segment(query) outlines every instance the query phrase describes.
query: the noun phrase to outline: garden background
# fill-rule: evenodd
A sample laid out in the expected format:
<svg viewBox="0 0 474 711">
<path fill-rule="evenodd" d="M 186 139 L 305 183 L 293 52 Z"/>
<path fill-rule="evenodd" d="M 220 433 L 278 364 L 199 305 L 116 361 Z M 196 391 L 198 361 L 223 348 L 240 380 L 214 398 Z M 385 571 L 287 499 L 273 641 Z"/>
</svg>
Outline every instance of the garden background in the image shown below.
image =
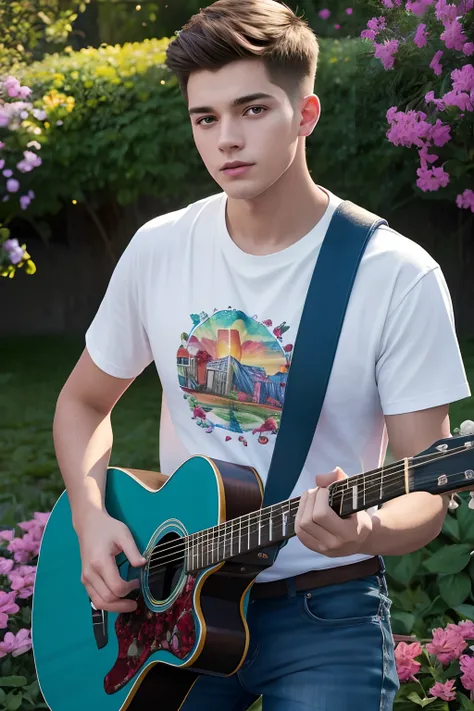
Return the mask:
<svg viewBox="0 0 474 711">
<path fill-rule="evenodd" d="M 28 630 L 35 561 L 45 516 L 63 488 L 52 447 L 51 426 L 57 394 L 83 347 L 83 334 L 95 312 L 116 261 L 136 229 L 148 219 L 218 190 L 206 173 L 193 146 L 185 107 L 175 82 L 163 64 L 166 44 L 191 14 L 209 2 L 194 0 L 133 0 L 0 0 L 0 139 L 0 270 L 6 278 L 0 280 L 0 547 L 0 646 L 0 710 L 44 708 L 34 675 Z M 337 0 L 329 5 L 313 0 L 287 3 L 305 15 L 320 38 L 321 52 L 316 88 L 324 106 L 321 121 L 308 143 L 308 161 L 316 181 L 387 218 L 391 225 L 427 248 L 441 264 L 451 291 L 469 383 L 474 387 L 474 261 L 473 20 L 473 0 L 454 5 L 441 0 Z M 397 702 L 400 711 L 428 705 L 436 711 L 464 708 L 473 711 L 474 669 L 469 666 L 474 626 L 459 621 L 474 621 L 474 560 L 474 516 L 463 494 L 461 507 L 448 515 L 442 534 L 430 545 L 413 555 L 387 560 L 394 632 L 436 646 L 425 648 L 399 645 L 399 669 L 403 683 Z M 161 387 L 151 367 L 132 386 L 115 409 L 113 464 L 159 470 L 158 433 Z M 472 397 L 451 407 L 452 428 L 474 418 Z M 435 627 L 443 637 L 431 638 Z"/>
</svg>

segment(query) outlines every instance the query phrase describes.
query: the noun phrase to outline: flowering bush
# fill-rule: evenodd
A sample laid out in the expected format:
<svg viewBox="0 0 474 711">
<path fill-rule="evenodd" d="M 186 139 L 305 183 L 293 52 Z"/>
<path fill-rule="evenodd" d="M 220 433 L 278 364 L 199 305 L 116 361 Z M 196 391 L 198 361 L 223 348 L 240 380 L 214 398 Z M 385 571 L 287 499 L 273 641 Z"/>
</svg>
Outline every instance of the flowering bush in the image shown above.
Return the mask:
<svg viewBox="0 0 474 711">
<path fill-rule="evenodd" d="M 26 101 L 31 96 L 31 88 L 22 85 L 14 76 L 8 76 L 0 86 L 0 139 L 0 168 L 3 180 L 0 184 L 0 192 L 3 208 L 7 215 L 7 220 L 12 218 L 19 209 L 26 210 L 35 197 L 34 192 L 19 182 L 27 182 L 25 176 L 42 164 L 41 158 L 36 153 L 42 147 L 36 139 L 42 132 L 38 123 L 46 117 L 45 112 L 34 108 L 30 101 Z M 27 251 L 25 245 L 20 245 L 17 239 L 11 239 L 9 230 L 0 223 L 0 276 L 14 277 L 16 269 L 24 266 L 27 274 L 34 274 L 36 268 Z"/>
<path fill-rule="evenodd" d="M 398 106 L 391 106 L 386 115 L 390 127 L 386 136 L 393 145 L 416 148 L 419 159 L 416 186 L 425 193 L 448 187 L 447 197 L 455 201 L 459 208 L 474 211 L 474 164 L 472 152 L 474 133 L 474 71 L 471 58 L 474 54 L 474 0 L 462 0 L 457 4 L 450 4 L 445 0 L 382 0 L 383 10 L 381 16 L 370 19 L 361 37 L 372 43 L 374 55 L 388 72 L 395 68 L 397 76 L 393 81 L 397 88 Z"/>
<path fill-rule="evenodd" d="M 48 708 L 42 701 L 35 673 L 32 655 L 27 653 L 31 648 L 31 604 L 38 552 L 49 513 L 34 513 L 34 519 L 17 524 L 23 534 L 16 537 L 14 530 L 9 529 L 0 531 L 0 630 L 6 630 L 0 645 L 0 710 L 31 709 Z"/>
<path fill-rule="evenodd" d="M 432 709 L 443 709 L 472 711 L 474 707 L 474 645 L 470 645 L 474 640 L 474 622 L 466 620 L 455 624 L 451 623 L 433 630 L 430 640 L 409 642 L 401 641 L 396 645 L 395 656 L 399 679 L 401 683 L 397 701 L 397 708 L 401 711 L 413 710 L 416 706 L 427 706 L 433 704 Z"/>
</svg>

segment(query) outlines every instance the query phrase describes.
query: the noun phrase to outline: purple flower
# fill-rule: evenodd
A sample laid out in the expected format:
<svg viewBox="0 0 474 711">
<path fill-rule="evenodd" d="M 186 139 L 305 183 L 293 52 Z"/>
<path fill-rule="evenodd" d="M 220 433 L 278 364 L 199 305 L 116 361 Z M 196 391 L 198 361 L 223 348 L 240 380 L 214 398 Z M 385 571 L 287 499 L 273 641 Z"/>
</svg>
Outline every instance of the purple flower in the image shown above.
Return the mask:
<svg viewBox="0 0 474 711">
<path fill-rule="evenodd" d="M 376 36 L 376 32 L 373 30 L 366 29 L 361 32 L 360 37 L 364 39 L 369 39 L 367 40 L 373 41 L 374 40 Z"/>
<path fill-rule="evenodd" d="M 18 97 L 22 99 L 28 98 L 28 96 L 32 93 L 31 89 L 25 86 L 21 86 L 18 92 Z"/>
<path fill-rule="evenodd" d="M 2 170 L 3 169 L 5 164 L 5 160 L 4 159 L 0 159 L 0 170 Z"/>
<path fill-rule="evenodd" d="M 399 46 L 399 42 L 396 40 L 387 40 L 382 44 L 374 43 L 375 51 L 375 57 L 381 59 L 384 69 L 389 70 L 393 68 L 395 60 L 394 55 L 398 50 Z"/>
<path fill-rule="evenodd" d="M 470 42 L 466 42 L 464 45 L 463 49 L 463 53 L 467 56 L 471 56 L 474 52 L 474 43 Z"/>
<path fill-rule="evenodd" d="M 35 193 L 31 190 L 28 191 L 28 196 L 31 200 L 35 199 Z"/>
<path fill-rule="evenodd" d="M 331 16 L 331 12 L 329 9 L 325 8 L 326 9 L 323 9 L 318 13 L 321 18 L 321 19 L 326 20 Z"/>
<path fill-rule="evenodd" d="M 8 169 L 4 169 L 3 172 L 4 177 L 8 178 L 12 177 L 13 173 L 12 170 Z"/>
<path fill-rule="evenodd" d="M 421 23 L 418 27 L 414 38 L 414 42 L 420 49 L 427 44 L 428 33 L 425 32 L 426 24 Z"/>
<path fill-rule="evenodd" d="M 6 185 L 8 192 L 14 193 L 18 191 L 20 187 L 19 181 L 13 178 L 11 178 L 7 181 Z"/>
<path fill-rule="evenodd" d="M 21 209 L 25 211 L 31 202 L 31 198 L 28 195 L 24 195 L 20 197 L 20 201 Z"/>
<path fill-rule="evenodd" d="M 445 44 L 448 49 L 454 49 L 458 51 L 462 51 L 466 40 L 462 26 L 456 18 L 455 20 L 446 25 L 444 30 L 440 37 L 440 38 Z"/>
<path fill-rule="evenodd" d="M 418 16 L 422 16 L 426 11 L 429 6 L 433 4 L 434 0 L 407 0 L 406 7 L 407 11 L 411 12 Z"/>
<path fill-rule="evenodd" d="M 469 209 L 474 213 L 474 191 L 470 189 L 466 189 L 463 193 L 458 195 L 456 199 L 456 203 L 459 208 Z"/>
<path fill-rule="evenodd" d="M 32 113 L 35 118 L 40 121 L 44 121 L 47 117 L 47 115 L 43 110 L 37 109 L 33 109 Z"/>
<path fill-rule="evenodd" d="M 2 149 L 6 146 L 5 145 L 4 143 L 0 141 L 0 149 Z"/>
<path fill-rule="evenodd" d="M 24 251 L 19 244 L 17 239 L 8 239 L 3 243 L 3 247 L 8 254 L 10 260 L 12 264 L 17 264 L 23 259 Z"/>
<path fill-rule="evenodd" d="M 353 13 L 353 8 L 349 7 L 347 9 L 346 7 L 345 13 L 348 15 L 352 15 Z"/>
<path fill-rule="evenodd" d="M 37 155 L 30 151 L 24 151 L 24 159 L 17 164 L 17 168 L 24 173 L 32 171 L 35 167 L 39 167 L 43 161 Z"/>
<path fill-rule="evenodd" d="M 7 90 L 8 94 L 11 98 L 15 98 L 19 96 L 20 88 L 20 82 L 14 77 L 10 75 L 3 83 L 4 90 Z"/>
<path fill-rule="evenodd" d="M 446 187 L 450 181 L 450 177 L 443 167 L 438 167 L 430 168 L 421 166 L 417 171 L 418 178 L 416 182 L 417 186 L 424 192 L 430 191 L 431 192 L 436 191 L 441 187 Z"/>
<path fill-rule="evenodd" d="M 434 72 L 438 77 L 442 72 L 442 66 L 440 62 L 440 60 L 443 54 L 443 50 L 438 50 L 435 54 L 430 64 L 430 67 Z"/>
<path fill-rule="evenodd" d="M 436 146 L 441 147 L 445 145 L 451 138 L 450 132 L 451 130 L 451 125 L 443 124 L 441 120 L 437 119 L 436 123 L 432 126 L 430 131 L 429 136 L 433 141 Z"/>
</svg>

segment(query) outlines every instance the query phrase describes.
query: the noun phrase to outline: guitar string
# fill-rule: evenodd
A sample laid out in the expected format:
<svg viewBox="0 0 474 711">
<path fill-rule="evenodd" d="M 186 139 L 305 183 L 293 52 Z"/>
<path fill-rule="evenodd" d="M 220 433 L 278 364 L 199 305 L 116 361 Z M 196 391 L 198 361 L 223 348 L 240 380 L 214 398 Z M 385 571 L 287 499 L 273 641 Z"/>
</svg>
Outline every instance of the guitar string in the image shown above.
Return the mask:
<svg viewBox="0 0 474 711">
<path fill-rule="evenodd" d="M 252 527 L 252 524 L 257 524 L 253 531 L 257 531 L 262 522 L 266 522 L 274 513 L 273 509 L 279 507 L 283 509 L 293 502 L 299 503 L 301 497 L 297 497 L 256 511 L 211 527 L 185 537 L 173 545 L 169 544 L 164 544 L 162 549 L 158 551 L 159 545 L 154 548 L 150 560 L 151 563 L 164 553 L 168 553 L 174 549 L 181 548 L 185 540 L 192 541 L 192 545 L 196 546 L 204 542 L 205 538 L 209 539 L 210 533 L 215 541 L 214 532 L 217 531 L 219 539 L 221 534 L 225 537 L 227 533 L 226 527 L 241 521 L 241 531 L 249 535 L 247 529 Z M 341 493 L 348 492 L 354 487 L 350 484 L 352 477 L 349 477 L 344 483 Z M 455 450 L 444 456 L 443 459 L 459 454 L 467 449 L 463 447 Z M 384 479 L 385 486 L 391 477 L 392 481 L 396 475 L 404 471 L 404 467 L 400 467 L 399 471 L 391 474 Z M 430 461 L 414 465 L 409 469 L 414 469 L 440 460 L 436 457 Z M 378 489 L 382 482 L 379 481 L 376 485 L 365 490 L 365 494 Z"/>
<path fill-rule="evenodd" d="M 347 491 L 352 489 L 361 476 L 365 479 L 365 484 L 363 488 L 366 494 L 378 489 L 381 483 L 385 484 L 395 483 L 389 479 L 393 480 L 401 473 L 406 469 L 404 463 L 396 462 L 388 467 L 370 471 L 364 474 L 351 476 L 347 480 L 335 482 L 329 488 L 332 494 L 339 493 L 339 490 L 343 494 Z M 467 448 L 465 446 L 461 446 L 450 451 L 442 457 L 438 454 L 430 460 L 424 461 L 409 467 L 412 469 L 440 460 L 459 453 L 465 452 Z M 258 518 L 269 509 L 268 515 L 272 516 L 274 507 L 283 506 L 291 500 L 287 500 L 236 518 L 235 521 L 247 519 L 249 515 Z M 153 551 L 152 555 L 167 551 L 181 544 L 170 543 L 157 544 Z M 190 535 L 187 538 L 203 536 L 208 532 L 214 531 L 221 526 L 222 527 L 228 522 L 224 522 L 218 525 Z M 421 456 L 412 458 L 411 461 L 423 459 L 431 455 L 423 455 Z M 372 486 L 367 487 L 367 482 L 372 482 L 376 477 L 379 480 Z M 246 521 L 246 525 L 251 525 L 252 521 Z M 369 476 L 375 471 L 377 476 Z M 334 484 L 339 485 L 334 488 Z"/>
<path fill-rule="evenodd" d="M 209 534 L 207 537 L 207 542 L 204 541 L 204 536 L 200 535 L 200 539 L 194 540 L 191 544 L 193 548 L 197 548 L 199 543 L 205 543 L 207 547 L 211 542 L 211 547 L 202 548 L 200 552 L 191 555 L 201 556 L 209 554 L 209 552 L 221 547 L 223 538 L 224 539 L 223 548 L 230 541 L 231 543 L 236 532 L 233 528 L 239 519 L 236 519 L 232 519 L 212 528 L 204 530 L 210 532 L 220 527 L 223 535 L 218 537 L 212 536 L 212 540 L 209 542 Z M 259 518 L 261 520 L 248 521 L 246 526 L 241 527 L 239 530 L 239 538 L 242 538 L 241 534 L 242 530 L 246 536 L 250 536 L 254 533 L 258 531 L 262 524 L 266 523 L 272 515 L 271 511 L 268 516 Z M 165 561 L 167 565 L 175 560 L 181 560 L 181 557 L 169 560 L 165 560 L 169 557 L 171 549 L 163 551 L 168 554 L 161 557 L 160 555 L 150 556 L 150 564 L 157 561 L 159 558 L 161 566 Z M 298 508 L 300 497 L 288 500 L 288 505 L 287 509 L 282 509 L 281 514 L 294 513 L 295 507 Z M 191 534 L 191 536 L 180 539 L 180 541 L 173 549 L 181 548 L 182 549 L 186 547 L 186 538 L 189 539 L 197 534 Z M 452 474 L 446 475 L 448 479 L 459 474 L 459 471 Z M 281 508 L 281 504 L 274 504 L 270 509 L 280 506 Z M 225 530 L 228 525 L 230 529 L 230 538 L 229 536 L 229 531 Z M 276 526 L 280 525 L 278 521 L 272 525 Z M 254 514 L 247 514 L 248 518 Z M 252 530 L 252 523 L 256 524 Z M 346 489 L 343 491 L 347 491 L 350 489 Z M 171 552 L 171 556 L 175 555 Z M 415 465 L 419 466 L 423 465 Z"/>
<path fill-rule="evenodd" d="M 229 549 L 229 556 L 226 555 L 226 547 L 225 542 L 223 547 L 221 543 L 218 548 L 210 547 L 212 548 L 202 549 L 198 554 L 191 554 L 191 565 L 192 563 L 192 558 L 196 555 L 198 562 L 198 568 L 191 568 L 191 570 L 199 570 L 216 564 L 230 558 L 234 557 L 240 553 L 236 552 L 231 554 Z M 210 553 L 213 557 L 215 552 L 219 553 L 219 549 L 222 549 L 222 554 L 219 560 L 209 562 L 200 566 L 199 565 L 199 557 L 203 562 L 205 554 L 207 558 Z M 180 562 L 190 556 L 180 555 L 178 557 L 171 560 L 150 566 L 149 565 L 149 570 L 154 570 L 160 567 L 164 564 L 168 565 L 174 562 Z M 274 524 L 278 533 L 280 528 L 283 530 L 283 522 L 279 522 Z M 290 520 L 287 525 L 290 526 L 294 526 L 294 520 Z M 450 475 L 445 475 L 449 478 L 455 476 L 459 473 L 454 473 Z M 269 543 L 264 545 L 271 545 L 271 540 Z M 245 555 L 248 551 L 244 551 Z"/>
<path fill-rule="evenodd" d="M 296 499 L 290 499 L 242 516 L 230 520 L 180 539 L 178 542 L 159 544 L 154 548 L 150 557 L 150 562 L 152 562 L 163 553 L 167 553 L 174 549 L 182 547 L 184 541 L 192 539 L 192 544 L 196 545 L 202 542 L 211 535 L 215 540 L 214 532 L 220 528 L 224 537 L 227 533 L 225 528 L 240 521 L 242 523 L 241 530 L 247 534 L 247 529 L 256 523 L 257 527 L 253 530 L 258 530 L 258 526 L 270 518 L 274 513 L 273 509 L 280 507 L 282 509 L 293 501 L 299 501 L 300 497 Z M 365 495 L 370 494 L 381 486 L 393 483 L 396 476 L 405 471 L 404 465 L 394 464 L 387 468 L 376 470 L 384 476 L 374 486 L 364 487 Z M 454 449 L 443 456 L 438 455 L 427 461 L 419 463 L 409 467 L 411 470 L 439 461 L 466 451 L 466 447 L 462 446 Z M 343 482 L 339 481 L 338 484 L 342 484 L 337 492 L 343 495 L 353 489 L 353 476 Z M 422 458 L 428 456 L 424 454 Z"/>
</svg>

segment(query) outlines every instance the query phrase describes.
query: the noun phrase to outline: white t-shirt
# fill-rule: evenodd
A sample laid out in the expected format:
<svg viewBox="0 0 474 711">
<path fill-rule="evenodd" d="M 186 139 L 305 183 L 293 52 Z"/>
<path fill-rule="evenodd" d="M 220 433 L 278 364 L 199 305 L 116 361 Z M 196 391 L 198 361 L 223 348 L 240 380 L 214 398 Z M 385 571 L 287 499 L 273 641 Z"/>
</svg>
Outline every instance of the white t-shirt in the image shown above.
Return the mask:
<svg viewBox="0 0 474 711">
<path fill-rule="evenodd" d="M 235 463 L 254 466 L 265 483 L 280 419 L 288 369 L 308 286 L 324 235 L 340 199 L 328 192 L 330 200 L 324 216 L 308 234 L 284 250 L 261 257 L 245 253 L 232 241 L 226 226 L 226 194 L 219 194 L 150 221 L 138 230 L 117 264 L 104 299 L 86 335 L 86 344 L 93 361 L 105 372 L 118 378 L 134 378 L 154 359 L 163 388 L 163 405 L 160 430 L 161 471 L 171 473 L 192 454 L 201 454 Z M 340 467 L 350 476 L 382 465 L 388 441 L 383 416 L 426 409 L 467 397 L 470 393 L 454 329 L 451 300 L 439 265 L 418 245 L 385 226 L 375 232 L 362 259 L 350 299 L 321 416 L 306 464 L 292 493 L 294 497 L 315 486 L 315 475 Z M 280 552 L 275 564 L 257 577 L 259 582 L 287 577 L 311 570 L 347 564 L 367 556 L 331 558 L 312 552 L 294 536 Z M 307 353 L 307 375 L 310 379 L 317 354 Z"/>
</svg>

